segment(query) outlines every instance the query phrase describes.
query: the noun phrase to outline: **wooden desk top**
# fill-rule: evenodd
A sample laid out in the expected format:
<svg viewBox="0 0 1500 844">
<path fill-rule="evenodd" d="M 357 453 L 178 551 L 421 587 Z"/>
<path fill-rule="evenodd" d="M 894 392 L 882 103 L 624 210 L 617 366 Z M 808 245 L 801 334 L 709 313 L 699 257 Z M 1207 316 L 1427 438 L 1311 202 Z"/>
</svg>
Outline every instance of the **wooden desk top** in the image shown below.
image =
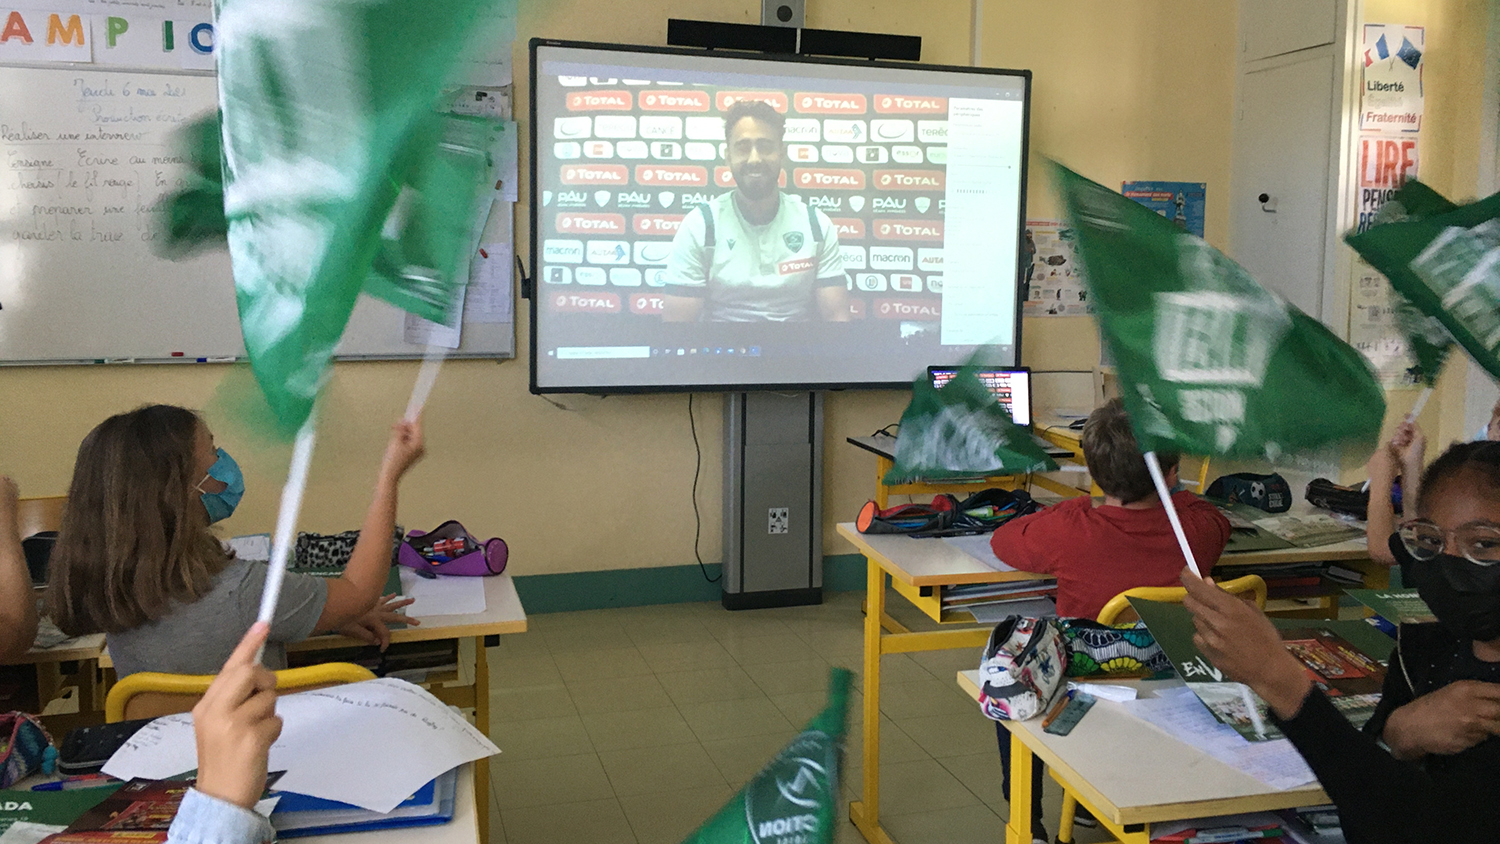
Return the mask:
<svg viewBox="0 0 1500 844">
<path fill-rule="evenodd" d="M 998 572 L 965 552 L 939 539 L 916 539 L 909 536 L 860 534 L 853 522 L 837 524 L 837 532 L 856 546 L 860 553 L 876 561 L 894 577 L 917 587 L 1003 582 L 1044 577 L 1024 572 Z M 1219 558 L 1219 564 L 1289 564 L 1316 561 L 1370 560 L 1364 538 L 1357 538 L 1333 545 L 1310 548 L 1292 548 L 1263 551 L 1226 553 Z"/>
<path fill-rule="evenodd" d="M 105 634 L 90 634 L 71 639 L 51 648 L 34 648 L 24 655 L 14 660 L 12 664 L 39 664 L 99 658 L 103 650 L 105 642 Z"/>
<path fill-rule="evenodd" d="M 465 764 L 459 772 L 453 819 L 449 823 L 431 826 L 368 831 L 306 837 L 298 840 L 314 844 L 476 844 L 480 840 L 473 779 L 473 764 Z M 477 764 L 489 764 L 488 760 L 480 760 Z"/>
<path fill-rule="evenodd" d="M 1187 744 L 1129 713 L 1120 704 L 1100 699 L 1067 737 L 1043 733 L 1041 719 L 1005 722 L 1014 737 L 1026 744 L 1040 761 L 1052 768 L 1088 801 L 1119 824 L 1147 823 L 1255 811 L 1266 811 L 1325 804 L 1331 801 L 1317 784 L 1279 791 Z M 958 672 L 958 683 L 965 693 L 978 700 L 978 670 Z M 1154 689 L 1182 683 L 1177 680 L 1160 681 L 1115 681 L 1140 688 L 1143 696 L 1154 696 Z"/>
</svg>

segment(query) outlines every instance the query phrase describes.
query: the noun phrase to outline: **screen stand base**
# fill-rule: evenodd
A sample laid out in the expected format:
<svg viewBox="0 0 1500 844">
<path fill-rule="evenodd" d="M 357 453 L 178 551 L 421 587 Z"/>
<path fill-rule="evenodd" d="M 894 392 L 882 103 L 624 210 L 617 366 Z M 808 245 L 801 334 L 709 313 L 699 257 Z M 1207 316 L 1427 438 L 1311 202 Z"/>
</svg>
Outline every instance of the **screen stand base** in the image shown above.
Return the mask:
<svg viewBox="0 0 1500 844">
<path fill-rule="evenodd" d="M 823 397 L 821 393 L 726 393 L 724 403 L 724 494 L 722 604 L 732 610 L 815 604 L 822 602 L 822 479 Z"/>
</svg>

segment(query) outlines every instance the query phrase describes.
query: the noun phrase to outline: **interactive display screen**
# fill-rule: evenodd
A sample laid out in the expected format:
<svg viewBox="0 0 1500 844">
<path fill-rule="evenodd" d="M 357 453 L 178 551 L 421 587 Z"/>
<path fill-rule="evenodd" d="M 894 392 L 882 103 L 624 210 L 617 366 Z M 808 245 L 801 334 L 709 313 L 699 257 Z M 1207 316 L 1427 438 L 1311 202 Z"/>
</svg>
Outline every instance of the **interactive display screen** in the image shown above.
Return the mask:
<svg viewBox="0 0 1500 844">
<path fill-rule="evenodd" d="M 1011 368 L 1007 369 L 980 369 L 975 374 L 982 385 L 990 392 L 1016 425 L 1028 428 L 1031 424 L 1030 372 L 1027 368 Z M 935 388 L 941 389 L 959 373 L 960 367 L 930 367 L 928 371 L 930 380 Z"/>
<path fill-rule="evenodd" d="M 825 388 L 908 384 L 932 364 L 960 364 L 982 345 L 995 365 L 1015 365 L 1019 330 L 1018 288 L 1030 80 L 1029 72 L 716 55 L 700 52 L 532 41 L 532 390 L 539 392 L 613 392 L 692 389 Z"/>
</svg>

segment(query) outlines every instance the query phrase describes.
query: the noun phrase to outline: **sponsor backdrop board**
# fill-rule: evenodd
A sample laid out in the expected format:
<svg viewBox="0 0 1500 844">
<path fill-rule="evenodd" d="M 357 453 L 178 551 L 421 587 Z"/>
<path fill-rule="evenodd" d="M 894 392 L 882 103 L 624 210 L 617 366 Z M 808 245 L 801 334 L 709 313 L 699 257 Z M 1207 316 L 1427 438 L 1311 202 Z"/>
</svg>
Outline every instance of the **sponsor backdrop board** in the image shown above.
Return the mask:
<svg viewBox="0 0 1500 844">
<path fill-rule="evenodd" d="M 172 139 L 173 129 L 216 108 L 209 2 L 176 3 L 178 17 L 100 0 L 55 0 L 38 11 L 11 12 L 7 22 L 16 35 L 0 45 L 0 63 L 25 63 L 32 66 L 0 66 L 0 149 L 8 168 L 0 193 L 0 363 L 222 360 L 244 356 L 227 251 L 213 249 L 177 262 L 158 255 L 158 213 L 163 197 L 183 184 L 184 172 Z M 505 260 L 477 260 L 456 356 L 514 357 L 513 279 L 510 266 L 511 206 L 498 193 L 485 246 Z M 337 354 L 346 358 L 418 357 L 429 334 L 390 305 L 364 297 L 354 313 Z M 487 83 L 509 75 L 508 62 L 485 62 L 486 73 L 470 70 L 473 80 Z"/>
<path fill-rule="evenodd" d="M 1024 191 L 1025 122 L 1029 75 L 717 57 L 694 53 L 541 42 L 533 45 L 536 276 L 534 384 L 539 390 L 670 389 L 688 386 L 907 384 L 932 364 L 963 362 L 979 345 L 996 344 L 1004 364 L 1017 358 L 1019 223 Z M 727 154 L 726 113 L 741 100 L 761 101 L 785 124 L 778 175 L 782 211 L 766 227 L 746 224 L 732 196 L 739 188 Z M 685 294 L 708 302 L 687 321 L 674 317 L 669 303 Z M 835 311 L 813 298 L 812 286 L 841 288 Z M 719 286 L 739 285 L 733 305 L 716 305 Z M 783 292 L 806 282 L 806 305 L 788 301 Z M 713 218 L 714 243 L 707 245 L 705 214 Z"/>
</svg>

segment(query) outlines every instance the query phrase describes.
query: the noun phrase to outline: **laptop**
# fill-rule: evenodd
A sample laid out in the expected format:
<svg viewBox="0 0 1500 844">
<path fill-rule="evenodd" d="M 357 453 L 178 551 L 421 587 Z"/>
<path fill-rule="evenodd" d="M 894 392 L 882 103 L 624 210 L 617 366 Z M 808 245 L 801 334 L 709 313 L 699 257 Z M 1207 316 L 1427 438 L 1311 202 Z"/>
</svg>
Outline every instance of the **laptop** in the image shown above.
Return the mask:
<svg viewBox="0 0 1500 844">
<path fill-rule="evenodd" d="M 980 369 L 975 373 L 980 381 L 1006 411 L 1017 426 L 1030 430 L 1032 419 L 1030 371 L 1024 367 Z M 962 368 L 958 366 L 929 366 L 928 371 L 929 382 L 936 388 L 940 389 L 957 375 Z M 1072 453 L 1042 438 L 1033 432 L 1031 436 L 1034 443 L 1051 456 L 1065 456 Z"/>
</svg>

